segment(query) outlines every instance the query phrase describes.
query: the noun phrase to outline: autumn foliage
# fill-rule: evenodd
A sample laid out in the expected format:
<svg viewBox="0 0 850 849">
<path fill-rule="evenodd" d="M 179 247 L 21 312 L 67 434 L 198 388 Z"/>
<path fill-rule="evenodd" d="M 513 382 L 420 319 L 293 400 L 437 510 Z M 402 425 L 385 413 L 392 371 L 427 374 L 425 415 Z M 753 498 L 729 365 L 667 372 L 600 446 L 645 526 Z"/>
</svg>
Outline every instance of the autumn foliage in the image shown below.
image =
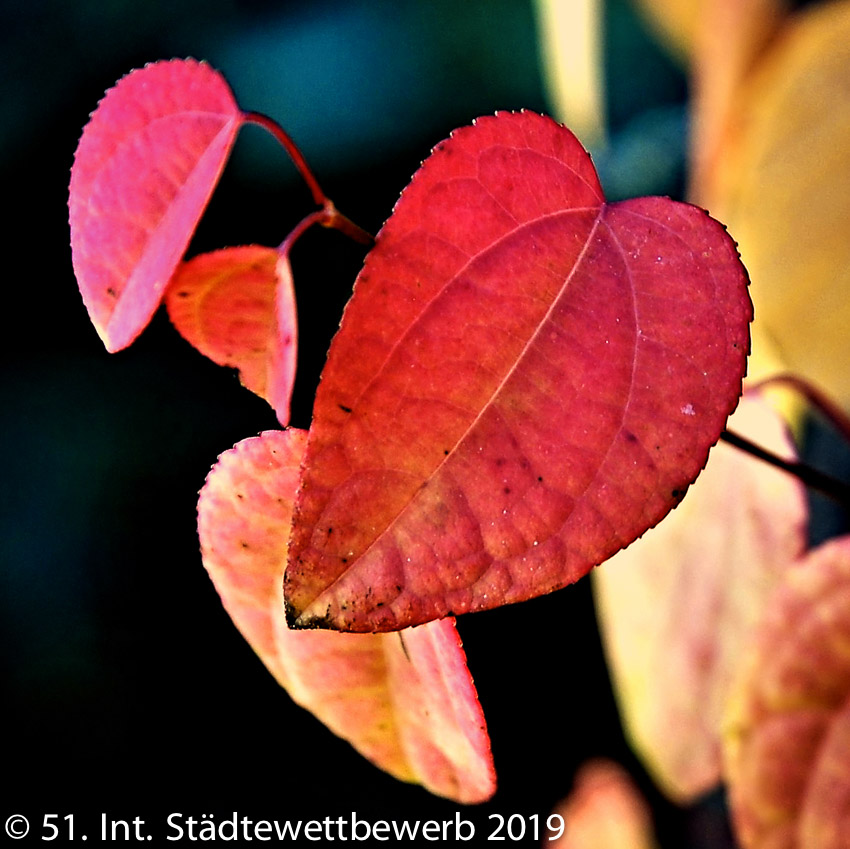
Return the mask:
<svg viewBox="0 0 850 849">
<path fill-rule="evenodd" d="M 193 59 L 158 62 L 131 73 L 106 94 L 83 132 L 72 171 L 69 206 L 74 270 L 92 322 L 110 352 L 131 344 L 163 302 L 177 331 L 214 363 L 238 369 L 243 386 L 269 401 L 283 429 L 247 438 L 222 454 L 202 489 L 197 513 L 202 561 L 235 625 L 291 697 L 388 773 L 463 803 L 485 801 L 495 791 L 495 773 L 484 717 L 452 617 L 551 593 L 593 572 L 599 619 L 625 729 L 661 789 L 681 804 L 726 781 L 742 846 L 840 847 L 850 796 L 847 729 L 850 551 L 844 539 L 807 551 L 805 491 L 796 479 L 717 441 L 728 426 L 792 463 L 798 452 L 779 413 L 801 409 L 754 387 L 742 397 L 753 310 L 736 239 L 753 279 L 758 375 L 789 369 L 826 384 L 846 406 L 848 376 L 829 329 L 847 303 L 842 286 L 846 195 L 803 212 L 795 200 L 813 191 L 790 180 L 803 146 L 777 164 L 781 120 L 797 86 L 849 73 L 850 3 L 786 18 L 778 5 L 721 1 L 679 48 L 692 62 L 698 87 L 692 197 L 700 206 L 654 197 L 607 203 L 590 156 L 567 127 L 534 112 L 502 112 L 478 119 L 437 145 L 409 183 L 368 253 L 328 354 L 307 432 L 287 427 L 297 360 L 296 291 L 288 252 L 303 230 L 316 223 L 368 238 L 337 212 L 282 129 L 240 108 L 221 74 Z M 183 258 L 243 124 L 265 125 L 293 154 L 318 206 L 279 246 L 249 245 Z M 567 811 L 563 846 L 654 845 L 642 803 L 616 766 L 596 764 L 585 774 Z M 819 294 L 807 320 L 825 331 L 824 350 L 801 342 L 799 325 L 785 333 L 788 312 L 800 310 L 791 282 L 797 257 L 787 233 L 801 233 L 811 283 Z M 828 126 L 814 141 L 833 144 L 836 118 L 811 106 L 810 121 Z M 730 16 L 741 24 L 727 52 L 718 47 L 716 27 Z M 778 193 L 765 205 L 764 180 Z"/>
</svg>

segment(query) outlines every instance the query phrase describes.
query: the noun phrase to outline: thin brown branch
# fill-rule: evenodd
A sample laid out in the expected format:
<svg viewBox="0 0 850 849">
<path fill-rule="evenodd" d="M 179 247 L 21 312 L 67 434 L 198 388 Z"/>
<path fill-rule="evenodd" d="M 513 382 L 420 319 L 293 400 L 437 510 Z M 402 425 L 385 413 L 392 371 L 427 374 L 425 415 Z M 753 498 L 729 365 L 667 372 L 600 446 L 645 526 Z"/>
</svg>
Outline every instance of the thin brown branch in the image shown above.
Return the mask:
<svg viewBox="0 0 850 849">
<path fill-rule="evenodd" d="M 796 477 L 807 486 L 824 494 L 842 504 L 845 508 L 850 509 L 850 484 L 826 474 L 803 463 L 786 460 L 743 437 L 733 432 L 726 430 L 721 435 L 722 440 L 735 447 Z"/>
</svg>

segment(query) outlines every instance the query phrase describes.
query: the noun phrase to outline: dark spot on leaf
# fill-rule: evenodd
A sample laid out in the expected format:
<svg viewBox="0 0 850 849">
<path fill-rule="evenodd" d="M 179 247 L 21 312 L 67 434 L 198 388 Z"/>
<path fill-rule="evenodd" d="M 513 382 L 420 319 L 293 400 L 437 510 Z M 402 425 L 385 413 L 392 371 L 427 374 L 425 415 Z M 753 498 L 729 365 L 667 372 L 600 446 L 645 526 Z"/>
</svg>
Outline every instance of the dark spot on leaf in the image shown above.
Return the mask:
<svg viewBox="0 0 850 849">
<path fill-rule="evenodd" d="M 543 482 L 543 478 L 542 476 L 538 476 L 537 478 L 538 482 Z"/>
<path fill-rule="evenodd" d="M 504 494 L 508 495 L 512 492 L 511 491 L 510 487 L 506 486 L 505 486 L 503 490 Z"/>
<path fill-rule="evenodd" d="M 445 456 L 448 456 L 450 452 L 449 451 L 448 449 L 444 449 L 443 453 L 444 453 Z"/>
<path fill-rule="evenodd" d="M 638 441 L 636 436 L 632 432 L 628 431 L 624 431 L 624 436 L 627 441 L 631 443 L 635 443 Z"/>
<path fill-rule="evenodd" d="M 342 557 L 341 560 L 342 563 L 346 563 L 348 562 L 348 558 L 346 557 Z"/>
<path fill-rule="evenodd" d="M 185 298 L 189 297 L 189 292 L 185 290 L 182 290 L 177 292 L 177 296 L 181 298 Z"/>
<path fill-rule="evenodd" d="M 112 297 L 116 297 L 117 295 L 116 290 L 112 287 L 107 287 L 106 291 L 108 295 Z"/>
<path fill-rule="evenodd" d="M 244 541 L 241 541 L 241 546 L 243 549 L 247 549 L 250 547 L 248 543 Z"/>
<path fill-rule="evenodd" d="M 339 408 L 344 412 L 349 414 L 352 412 L 352 408 L 346 406 L 341 404 L 338 404 Z"/>
</svg>

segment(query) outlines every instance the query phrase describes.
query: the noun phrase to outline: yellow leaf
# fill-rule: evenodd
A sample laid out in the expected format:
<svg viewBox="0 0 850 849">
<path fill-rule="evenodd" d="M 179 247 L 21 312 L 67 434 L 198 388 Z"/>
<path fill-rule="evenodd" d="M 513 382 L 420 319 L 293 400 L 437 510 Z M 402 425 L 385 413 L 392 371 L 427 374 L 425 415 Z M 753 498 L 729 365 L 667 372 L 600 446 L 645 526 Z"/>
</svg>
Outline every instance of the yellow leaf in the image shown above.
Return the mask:
<svg viewBox="0 0 850 849">
<path fill-rule="evenodd" d="M 587 147 L 605 140 L 604 91 L 601 45 L 601 0 L 537 0 L 536 7 L 544 76 L 553 112 L 559 120 L 567 124 Z"/>
<path fill-rule="evenodd" d="M 703 4 L 692 59 L 692 131 L 691 194 L 698 197 L 707 172 L 711 171 L 734 104 L 735 94 L 746 79 L 763 51 L 772 40 L 786 18 L 786 3 L 782 0 L 712 0 Z"/>
<path fill-rule="evenodd" d="M 803 489 L 794 478 L 723 443 L 712 449 L 708 464 L 678 508 L 645 536 L 594 571 L 593 578 L 601 633 L 626 732 L 659 786 L 675 801 L 688 802 L 719 783 L 721 772 L 720 731 L 726 701 L 741 650 L 761 614 L 765 600 L 805 545 L 806 506 Z M 786 457 L 791 453 L 783 426 L 774 412 L 761 401 L 746 398 L 730 421 L 731 429 Z"/>
<path fill-rule="evenodd" d="M 850 44 L 850 1 L 815 5 L 788 21 L 780 37 L 769 47 L 738 92 L 729 111 L 730 118 L 709 178 L 696 200 L 727 225 L 737 242 L 751 277 L 757 332 L 770 341 L 785 367 L 823 387 L 846 407 L 850 406 L 850 359 L 847 355 L 847 327 L 850 322 Z"/>
<path fill-rule="evenodd" d="M 656 31 L 660 38 L 680 60 L 686 60 L 690 55 L 696 40 L 704 0 L 634 0 L 651 27 Z"/>
</svg>

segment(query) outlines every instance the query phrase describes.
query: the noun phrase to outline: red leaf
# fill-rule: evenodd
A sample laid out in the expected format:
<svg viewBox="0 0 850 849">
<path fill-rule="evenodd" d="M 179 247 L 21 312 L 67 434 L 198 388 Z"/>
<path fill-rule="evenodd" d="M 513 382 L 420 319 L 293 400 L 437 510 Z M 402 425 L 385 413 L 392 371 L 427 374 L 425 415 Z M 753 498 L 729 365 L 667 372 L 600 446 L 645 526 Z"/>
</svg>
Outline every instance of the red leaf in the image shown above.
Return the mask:
<svg viewBox="0 0 850 849">
<path fill-rule="evenodd" d="M 148 323 L 161 300 L 163 291 L 187 246 L 226 161 L 243 117 L 224 78 L 208 66 L 189 59 L 153 63 L 124 77 L 102 99 L 83 132 L 72 169 L 69 204 L 73 266 L 90 317 L 108 350 L 116 351 L 130 344 Z"/>
<path fill-rule="evenodd" d="M 356 635 L 321 632 L 289 631 L 283 613 L 281 552 L 286 550 L 294 495 L 306 439 L 304 431 L 269 432 L 244 441 L 222 455 L 203 488 L 199 502 L 199 532 L 204 563 L 232 619 L 272 673 L 293 698 L 380 767 L 404 780 L 419 782 L 433 792 L 463 802 L 481 802 L 495 791 L 495 777 L 484 719 L 453 620 L 447 619 L 396 634 Z"/>
<path fill-rule="evenodd" d="M 295 376 L 297 331 L 295 298 L 289 261 L 275 249 L 261 246 L 247 246 L 225 249 L 197 256 L 179 266 L 166 292 L 166 304 L 170 318 L 179 332 L 196 348 L 219 365 L 238 368 L 244 386 L 267 400 L 275 410 L 282 425 L 288 424 L 290 400 Z"/>
<path fill-rule="evenodd" d="M 316 399 L 286 576 L 289 621 L 299 626 L 363 630 L 386 630 L 529 598 L 569 584 L 660 520 L 680 499 L 703 465 L 741 391 L 751 314 L 745 271 L 725 230 L 698 208 L 659 197 L 605 204 L 591 160 L 572 134 L 548 118 L 527 112 L 483 118 L 438 146 L 407 188 L 370 253 L 334 342 Z"/>
</svg>

